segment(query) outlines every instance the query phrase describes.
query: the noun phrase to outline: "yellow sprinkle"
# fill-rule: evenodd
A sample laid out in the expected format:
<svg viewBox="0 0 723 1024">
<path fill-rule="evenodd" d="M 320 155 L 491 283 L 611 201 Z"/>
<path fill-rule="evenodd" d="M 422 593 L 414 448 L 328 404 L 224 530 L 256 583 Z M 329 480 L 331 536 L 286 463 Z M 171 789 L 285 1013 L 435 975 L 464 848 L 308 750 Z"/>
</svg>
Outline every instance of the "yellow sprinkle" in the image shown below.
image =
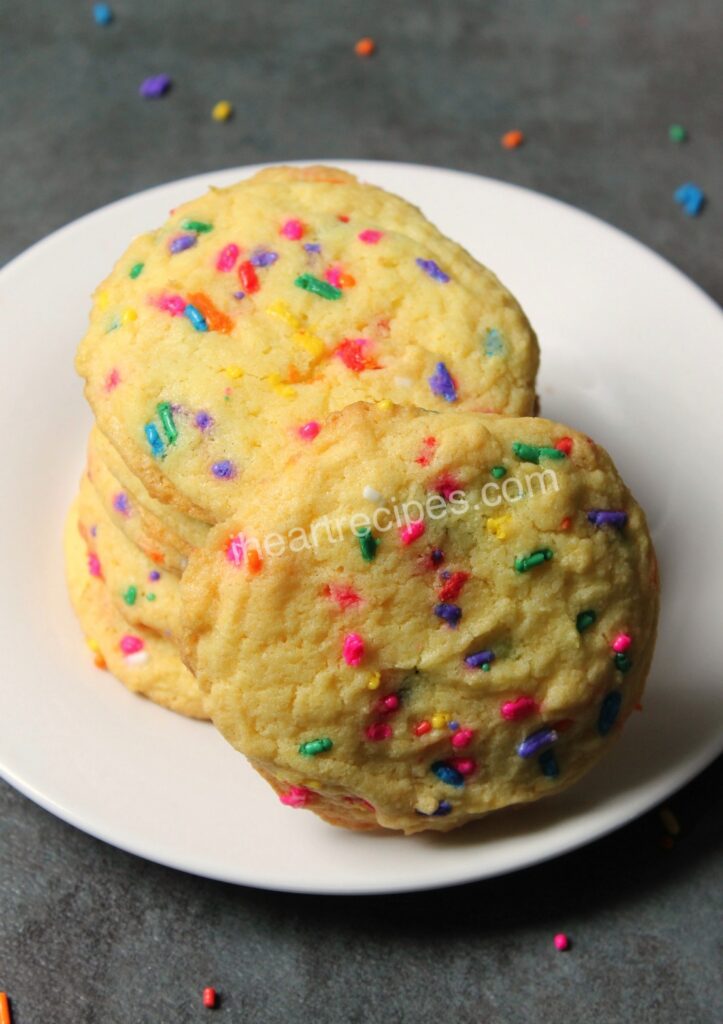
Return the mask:
<svg viewBox="0 0 723 1024">
<path fill-rule="evenodd" d="M 486 529 L 500 540 L 506 539 L 507 535 L 505 527 L 509 522 L 511 517 L 508 515 L 497 517 L 498 518 L 491 517 L 486 520 Z"/>
<path fill-rule="evenodd" d="M 97 293 L 96 298 L 96 302 L 99 309 L 104 310 L 108 308 L 109 302 L 109 294 L 107 290 L 102 290 Z"/>
<path fill-rule="evenodd" d="M 373 672 L 368 681 L 368 688 L 371 690 L 375 690 L 379 688 L 381 680 L 380 672 Z"/>
<path fill-rule="evenodd" d="M 321 784 L 316 780 L 306 780 L 302 782 L 302 786 L 306 788 L 314 790 L 318 790 Z"/>
<path fill-rule="evenodd" d="M 224 100 L 215 104 L 212 110 L 212 118 L 216 121 L 221 122 L 229 120 L 233 113 L 233 109 L 232 104 L 228 101 Z"/>
<path fill-rule="evenodd" d="M 296 390 L 288 384 L 283 383 L 279 375 L 277 374 L 270 374 L 268 380 L 275 393 L 283 397 L 292 398 L 296 396 Z"/>
<path fill-rule="evenodd" d="M 267 314 L 277 317 L 298 331 L 301 327 L 301 323 L 298 318 L 294 315 L 288 306 L 283 301 L 279 300 L 269 305 L 265 310 Z"/>
<path fill-rule="evenodd" d="M 121 318 L 123 325 L 134 321 L 137 319 L 138 315 L 136 310 L 132 308 L 128 308 L 123 311 Z"/>
<path fill-rule="evenodd" d="M 440 713 L 435 713 L 431 718 L 431 723 L 434 729 L 442 729 L 448 724 L 449 718 L 448 714 Z"/>
<path fill-rule="evenodd" d="M 98 643 L 95 639 L 91 638 L 86 638 L 87 645 L 92 652 L 97 653 L 101 650 Z"/>
<path fill-rule="evenodd" d="M 236 365 L 232 365 L 223 369 L 225 373 L 230 379 L 235 380 L 239 379 L 244 376 L 244 371 L 240 366 Z"/>
<path fill-rule="evenodd" d="M 390 399 L 385 399 L 377 402 L 376 404 L 379 409 L 386 411 L 392 408 L 393 404 Z"/>
<path fill-rule="evenodd" d="M 305 329 L 300 329 L 295 332 L 293 336 L 294 343 L 307 351 L 316 359 L 322 356 L 326 350 L 326 346 L 322 340 Z"/>
<path fill-rule="evenodd" d="M 659 811 L 659 818 L 666 832 L 671 836 L 678 836 L 680 833 L 680 825 L 674 813 L 668 806 L 662 806 Z"/>
</svg>

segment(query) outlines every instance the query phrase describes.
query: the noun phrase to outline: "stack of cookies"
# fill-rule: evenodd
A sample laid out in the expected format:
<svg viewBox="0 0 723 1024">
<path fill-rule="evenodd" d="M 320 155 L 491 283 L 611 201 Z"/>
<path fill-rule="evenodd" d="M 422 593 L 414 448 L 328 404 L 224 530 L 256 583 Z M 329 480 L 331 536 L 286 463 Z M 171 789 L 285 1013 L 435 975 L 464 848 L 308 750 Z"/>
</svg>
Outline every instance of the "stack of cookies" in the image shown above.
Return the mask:
<svg viewBox="0 0 723 1024">
<path fill-rule="evenodd" d="M 211 719 L 291 807 L 308 807 L 333 823 L 355 828 L 448 829 L 503 805 L 537 798 L 572 782 L 598 758 L 638 700 L 651 659 L 657 614 L 656 562 L 643 516 L 602 449 L 569 428 L 533 418 L 538 351 L 534 333 L 515 299 L 496 278 L 404 201 L 333 168 L 273 168 L 175 209 L 163 228 L 136 239 L 95 294 L 90 328 L 76 359 L 96 421 L 89 440 L 87 469 L 66 531 L 70 595 L 97 660 L 131 689 L 178 712 Z"/>
</svg>

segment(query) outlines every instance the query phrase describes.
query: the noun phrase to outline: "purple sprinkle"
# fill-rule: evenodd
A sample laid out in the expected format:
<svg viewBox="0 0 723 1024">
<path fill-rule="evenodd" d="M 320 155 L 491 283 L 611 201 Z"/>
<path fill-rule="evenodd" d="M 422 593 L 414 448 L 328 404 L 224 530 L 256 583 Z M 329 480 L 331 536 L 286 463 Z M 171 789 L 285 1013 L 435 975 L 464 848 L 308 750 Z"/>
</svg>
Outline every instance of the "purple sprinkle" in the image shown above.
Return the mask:
<svg viewBox="0 0 723 1024">
<path fill-rule="evenodd" d="M 237 299 L 238 300 L 242 300 L 245 296 L 246 293 L 242 291 L 237 291 L 233 293 L 233 297 Z"/>
<path fill-rule="evenodd" d="M 169 240 L 168 247 L 171 253 L 176 254 L 186 250 L 194 246 L 197 241 L 197 234 L 185 234 L 183 235 L 179 235 Z"/>
<path fill-rule="evenodd" d="M 321 253 L 321 245 L 318 243 L 304 243 L 303 247 L 307 252 L 312 253 Z"/>
<path fill-rule="evenodd" d="M 220 479 L 232 479 L 236 474 L 235 465 L 229 460 L 222 460 L 213 464 L 212 471 L 215 476 Z"/>
<path fill-rule="evenodd" d="M 464 660 L 466 665 L 472 668 L 479 668 L 494 661 L 495 655 L 492 650 L 484 650 L 467 655 Z"/>
<path fill-rule="evenodd" d="M 457 398 L 456 388 L 453 380 L 446 366 L 443 362 L 436 363 L 436 369 L 435 373 L 432 377 L 428 378 L 428 382 L 433 393 L 443 398 L 449 402 L 454 402 Z"/>
<path fill-rule="evenodd" d="M 527 736 L 517 748 L 517 752 L 520 757 L 524 759 L 530 758 L 542 750 L 557 741 L 558 735 L 554 729 L 549 727 L 545 727 Z"/>
<path fill-rule="evenodd" d="M 161 576 L 160 572 L 156 570 L 152 570 L 148 577 L 150 581 L 155 581 L 159 580 Z"/>
<path fill-rule="evenodd" d="M 208 412 L 202 410 L 197 413 L 195 417 L 195 424 L 200 430 L 204 431 L 210 427 L 213 423 L 213 420 L 211 416 Z"/>
<path fill-rule="evenodd" d="M 627 512 L 615 510 L 591 509 L 587 515 L 588 521 L 592 523 L 597 527 L 610 526 L 617 529 L 622 529 L 626 526 L 628 519 Z"/>
<path fill-rule="evenodd" d="M 95 537 L 97 533 L 97 527 L 98 526 L 95 525 L 91 526 L 90 531 L 91 536 Z"/>
<path fill-rule="evenodd" d="M 429 259 L 417 258 L 416 263 L 421 269 L 433 279 L 443 283 L 449 282 L 450 278 L 439 266 L 434 260 Z"/>
<path fill-rule="evenodd" d="M 130 516 L 130 504 L 127 495 L 122 492 L 115 495 L 113 499 L 113 508 L 121 514 L 125 516 Z"/>
<path fill-rule="evenodd" d="M 172 84 L 172 79 L 166 74 L 158 74 L 144 79 L 139 88 L 139 92 L 140 96 L 146 99 L 155 99 L 160 98 L 166 94 L 170 89 Z"/>
<path fill-rule="evenodd" d="M 250 261 L 253 266 L 261 268 L 267 267 L 275 263 L 278 258 L 278 253 L 266 250 L 258 250 L 251 256 Z"/>
<path fill-rule="evenodd" d="M 434 614 L 446 622 L 452 628 L 456 627 L 462 616 L 462 610 L 458 605 L 442 602 L 435 605 L 434 610 Z"/>
</svg>

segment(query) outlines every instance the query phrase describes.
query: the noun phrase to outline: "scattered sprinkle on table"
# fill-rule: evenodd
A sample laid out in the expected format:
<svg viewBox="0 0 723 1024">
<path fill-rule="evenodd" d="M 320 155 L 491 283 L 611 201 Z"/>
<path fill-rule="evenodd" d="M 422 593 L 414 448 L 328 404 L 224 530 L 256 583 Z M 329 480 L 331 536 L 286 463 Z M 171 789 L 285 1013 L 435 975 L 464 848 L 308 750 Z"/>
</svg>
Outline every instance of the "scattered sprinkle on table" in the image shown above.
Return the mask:
<svg viewBox="0 0 723 1024">
<path fill-rule="evenodd" d="M 229 120 L 233 114 L 233 106 L 229 101 L 223 100 L 216 103 L 212 109 L 211 115 L 213 120 L 219 122 L 224 122 Z"/>
<path fill-rule="evenodd" d="M 659 808 L 659 818 L 663 827 L 668 835 L 675 837 L 680 834 L 680 825 L 677 818 L 671 808 L 667 805 Z"/>
<path fill-rule="evenodd" d="M 680 124 L 674 123 L 669 126 L 668 133 L 670 141 L 677 143 L 682 143 L 687 141 L 688 135 L 686 128 Z"/>
<path fill-rule="evenodd" d="M 354 50 L 357 56 L 365 58 L 369 57 L 376 51 L 376 45 L 374 40 L 370 37 L 362 37 L 355 43 Z"/>
<path fill-rule="evenodd" d="M 524 143 L 525 139 L 524 134 L 519 130 L 512 130 L 505 133 L 500 139 L 502 147 L 509 150 L 518 148 Z"/>
<path fill-rule="evenodd" d="M 554 936 L 554 942 L 555 948 L 559 951 L 567 951 L 570 947 L 570 941 L 568 936 L 564 933 L 559 933 Z"/>
<path fill-rule="evenodd" d="M 96 24 L 100 26 L 107 26 L 111 24 L 114 19 L 114 15 L 110 6 L 105 3 L 95 3 L 93 6 L 93 17 Z"/>
<path fill-rule="evenodd" d="M 687 182 L 680 186 L 674 193 L 674 199 L 677 204 L 681 206 L 685 214 L 692 217 L 698 216 L 702 211 L 706 202 L 706 198 L 702 188 L 691 182 Z"/>
<path fill-rule="evenodd" d="M 8 997 L 5 992 L 0 992 L 0 1024 L 12 1024 L 12 1017 Z"/>
<path fill-rule="evenodd" d="M 147 99 L 157 99 L 166 95 L 172 86 L 172 79 L 166 74 L 157 74 L 144 79 L 139 88 L 139 93 L 142 98 Z"/>
<path fill-rule="evenodd" d="M 207 1008 L 215 1008 L 217 1005 L 217 995 L 216 990 L 212 987 L 204 987 L 202 996 L 203 1006 Z"/>
</svg>

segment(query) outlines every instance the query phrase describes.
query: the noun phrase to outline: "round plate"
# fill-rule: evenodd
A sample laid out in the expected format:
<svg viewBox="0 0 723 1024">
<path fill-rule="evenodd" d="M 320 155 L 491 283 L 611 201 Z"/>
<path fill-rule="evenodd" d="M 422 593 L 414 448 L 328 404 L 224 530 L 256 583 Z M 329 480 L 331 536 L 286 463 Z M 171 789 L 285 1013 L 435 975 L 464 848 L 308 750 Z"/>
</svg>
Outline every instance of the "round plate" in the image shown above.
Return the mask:
<svg viewBox="0 0 723 1024">
<path fill-rule="evenodd" d="M 213 185 L 228 185 L 256 168 L 236 169 L 171 183 L 112 204 L 67 226 L 24 253 L 0 273 L 0 304 L 4 339 L 0 380 L 5 483 L 0 549 L 6 584 L 2 592 L 2 713 L 0 769 L 7 780 L 51 812 L 102 839 L 144 857 L 201 875 L 272 889 L 325 893 L 373 893 L 419 889 L 487 877 L 532 864 L 591 841 L 648 809 L 707 765 L 723 748 L 721 593 L 715 558 L 723 485 L 716 467 L 723 318 L 715 305 L 688 279 L 644 247 L 610 227 L 557 201 L 499 182 L 446 170 L 396 164 L 340 162 L 360 177 L 403 195 L 498 274 L 520 299 L 539 335 L 543 353 L 540 392 L 544 415 L 586 431 L 608 448 L 648 514 L 661 563 L 664 597 L 659 643 L 645 702 L 605 761 L 571 790 L 528 807 L 505 811 L 451 834 L 413 837 L 354 834 L 324 824 L 311 814 L 288 810 L 208 724 L 185 720 L 127 692 L 113 677 L 94 668 L 65 595 L 60 539 L 63 517 L 81 471 L 90 419 L 72 363 L 76 345 L 85 330 L 91 292 L 134 235 L 165 220 L 168 210 Z"/>
</svg>

